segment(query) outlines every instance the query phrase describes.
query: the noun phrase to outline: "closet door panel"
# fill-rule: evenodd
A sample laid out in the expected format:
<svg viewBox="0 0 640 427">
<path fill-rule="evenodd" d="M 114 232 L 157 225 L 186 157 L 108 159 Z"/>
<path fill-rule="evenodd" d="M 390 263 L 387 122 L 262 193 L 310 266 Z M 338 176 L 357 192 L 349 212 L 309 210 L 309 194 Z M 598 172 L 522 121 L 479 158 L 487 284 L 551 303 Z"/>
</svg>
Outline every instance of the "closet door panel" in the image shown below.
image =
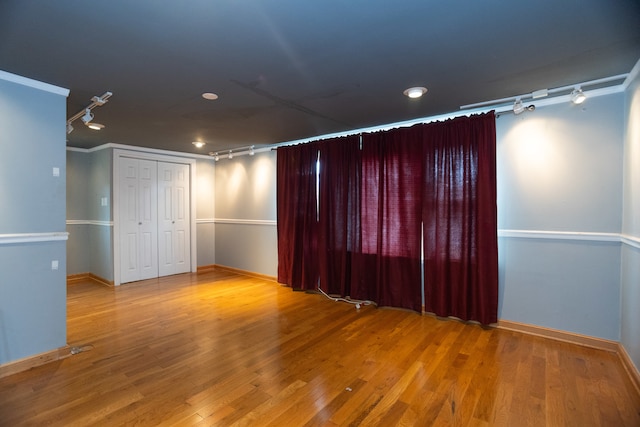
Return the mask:
<svg viewBox="0 0 640 427">
<path fill-rule="evenodd" d="M 191 257 L 190 250 L 191 243 L 190 238 L 190 192 L 190 169 L 188 165 L 181 164 L 175 165 L 175 177 L 174 186 L 175 190 L 174 211 L 174 263 L 176 273 L 190 272 L 190 261 Z"/>
<path fill-rule="evenodd" d="M 182 273 L 190 271 L 189 197 L 189 165 L 160 162 L 158 164 L 159 189 L 158 193 L 161 216 L 158 225 L 161 238 L 159 244 L 159 276 Z"/>
<path fill-rule="evenodd" d="M 121 283 L 134 281 L 157 277 L 158 273 L 157 254 L 157 162 L 126 158 L 120 158 L 120 190 L 120 239 L 122 243 L 120 249 Z"/>
</svg>

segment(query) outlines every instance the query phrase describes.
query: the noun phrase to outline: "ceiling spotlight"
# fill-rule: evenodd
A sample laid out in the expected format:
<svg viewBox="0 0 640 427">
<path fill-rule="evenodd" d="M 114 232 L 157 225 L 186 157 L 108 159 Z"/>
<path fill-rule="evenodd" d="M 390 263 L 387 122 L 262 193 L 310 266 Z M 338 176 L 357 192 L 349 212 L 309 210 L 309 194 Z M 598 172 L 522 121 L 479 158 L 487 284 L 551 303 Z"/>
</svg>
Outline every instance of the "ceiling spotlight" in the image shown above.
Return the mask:
<svg viewBox="0 0 640 427">
<path fill-rule="evenodd" d="M 229 150 L 228 159 L 233 159 L 233 155 L 232 150 Z"/>
<path fill-rule="evenodd" d="M 85 110 L 85 114 L 81 117 L 81 119 L 83 122 L 83 123 L 87 124 L 93 120 L 94 116 L 91 112 L 91 110 L 90 108 L 86 108 Z"/>
<path fill-rule="evenodd" d="M 214 158 L 215 161 L 219 161 L 220 158 L 218 153 L 216 151 Z"/>
<path fill-rule="evenodd" d="M 517 115 L 518 115 L 524 112 L 525 110 L 525 108 L 520 98 L 519 98 L 514 102 L 513 109 L 513 113 Z"/>
<path fill-rule="evenodd" d="M 427 88 L 423 87 L 411 87 L 402 92 L 407 96 L 410 98 L 419 98 L 424 95 L 427 91 Z"/>
<path fill-rule="evenodd" d="M 583 103 L 586 99 L 586 95 L 585 95 L 579 85 L 571 92 L 570 98 L 571 96 L 571 101 L 575 104 L 579 104 Z"/>
<path fill-rule="evenodd" d="M 66 130 L 67 134 L 70 134 L 74 129 L 70 122 L 68 122 L 67 125 Z"/>
<path fill-rule="evenodd" d="M 99 123 L 91 122 L 92 123 L 87 123 L 87 127 L 93 130 L 101 130 L 105 127 L 104 125 Z"/>
<path fill-rule="evenodd" d="M 255 153 L 253 144 L 250 148 L 249 153 L 250 156 L 253 156 Z"/>
<path fill-rule="evenodd" d="M 197 148 L 201 148 L 205 145 L 207 144 L 201 141 L 195 141 L 191 143 Z"/>
<path fill-rule="evenodd" d="M 214 100 L 218 99 L 218 95 L 214 93 L 208 92 L 206 92 L 202 94 L 202 97 L 207 100 Z"/>
</svg>

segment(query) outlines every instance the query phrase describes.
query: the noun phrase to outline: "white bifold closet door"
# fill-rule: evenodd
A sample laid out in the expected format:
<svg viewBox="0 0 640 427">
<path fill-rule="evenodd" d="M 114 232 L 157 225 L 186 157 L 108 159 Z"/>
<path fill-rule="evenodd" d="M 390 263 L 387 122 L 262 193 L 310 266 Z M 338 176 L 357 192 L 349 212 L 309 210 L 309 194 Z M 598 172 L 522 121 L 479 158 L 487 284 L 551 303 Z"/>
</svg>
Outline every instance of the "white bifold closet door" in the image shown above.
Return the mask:
<svg viewBox="0 0 640 427">
<path fill-rule="evenodd" d="M 171 275 L 190 271 L 190 238 L 189 215 L 189 166 L 184 164 L 166 163 L 158 163 L 158 254 L 159 276 Z"/>
<path fill-rule="evenodd" d="M 127 158 L 122 158 L 120 164 L 120 187 L 119 191 L 120 205 L 120 239 L 121 283 L 158 277 L 158 264 L 157 241 L 158 224 L 157 219 L 157 162 Z"/>
<path fill-rule="evenodd" d="M 124 283 L 186 272 L 190 272 L 190 174 L 189 165 L 122 157 L 120 161 L 119 171 L 120 229 L 120 283 Z"/>
</svg>

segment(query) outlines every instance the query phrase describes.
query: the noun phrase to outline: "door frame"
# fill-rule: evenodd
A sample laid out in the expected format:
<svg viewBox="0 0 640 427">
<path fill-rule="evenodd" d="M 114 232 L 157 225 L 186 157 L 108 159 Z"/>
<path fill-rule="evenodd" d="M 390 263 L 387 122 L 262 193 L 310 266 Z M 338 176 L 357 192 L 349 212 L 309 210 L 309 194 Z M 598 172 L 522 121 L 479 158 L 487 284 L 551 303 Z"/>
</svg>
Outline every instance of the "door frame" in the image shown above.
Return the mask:
<svg viewBox="0 0 640 427">
<path fill-rule="evenodd" d="M 120 159 L 124 157 L 138 159 L 172 163 L 185 164 L 189 166 L 189 201 L 190 213 L 189 217 L 190 223 L 190 258 L 191 272 L 197 272 L 197 252 L 196 229 L 196 202 L 195 198 L 196 194 L 195 188 L 196 178 L 196 160 L 188 158 L 145 152 L 121 149 L 113 149 L 112 186 L 113 193 L 112 198 L 113 236 L 112 235 L 113 245 L 114 286 L 118 286 L 121 284 L 120 259 L 120 218 L 119 187 L 119 175 Z"/>
</svg>

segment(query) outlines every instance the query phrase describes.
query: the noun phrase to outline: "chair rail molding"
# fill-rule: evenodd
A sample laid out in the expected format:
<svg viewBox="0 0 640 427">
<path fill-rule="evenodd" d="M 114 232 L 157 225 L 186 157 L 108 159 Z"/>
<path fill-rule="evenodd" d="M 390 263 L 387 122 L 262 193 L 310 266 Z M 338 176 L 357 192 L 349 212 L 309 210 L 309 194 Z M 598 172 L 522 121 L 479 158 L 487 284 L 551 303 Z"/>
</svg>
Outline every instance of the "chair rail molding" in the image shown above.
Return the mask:
<svg viewBox="0 0 640 427">
<path fill-rule="evenodd" d="M 68 240 L 69 232 L 44 232 L 42 233 L 24 233 L 4 234 L 0 234 L 0 245 L 22 243 L 35 243 L 55 241 L 64 241 Z"/>
</svg>

